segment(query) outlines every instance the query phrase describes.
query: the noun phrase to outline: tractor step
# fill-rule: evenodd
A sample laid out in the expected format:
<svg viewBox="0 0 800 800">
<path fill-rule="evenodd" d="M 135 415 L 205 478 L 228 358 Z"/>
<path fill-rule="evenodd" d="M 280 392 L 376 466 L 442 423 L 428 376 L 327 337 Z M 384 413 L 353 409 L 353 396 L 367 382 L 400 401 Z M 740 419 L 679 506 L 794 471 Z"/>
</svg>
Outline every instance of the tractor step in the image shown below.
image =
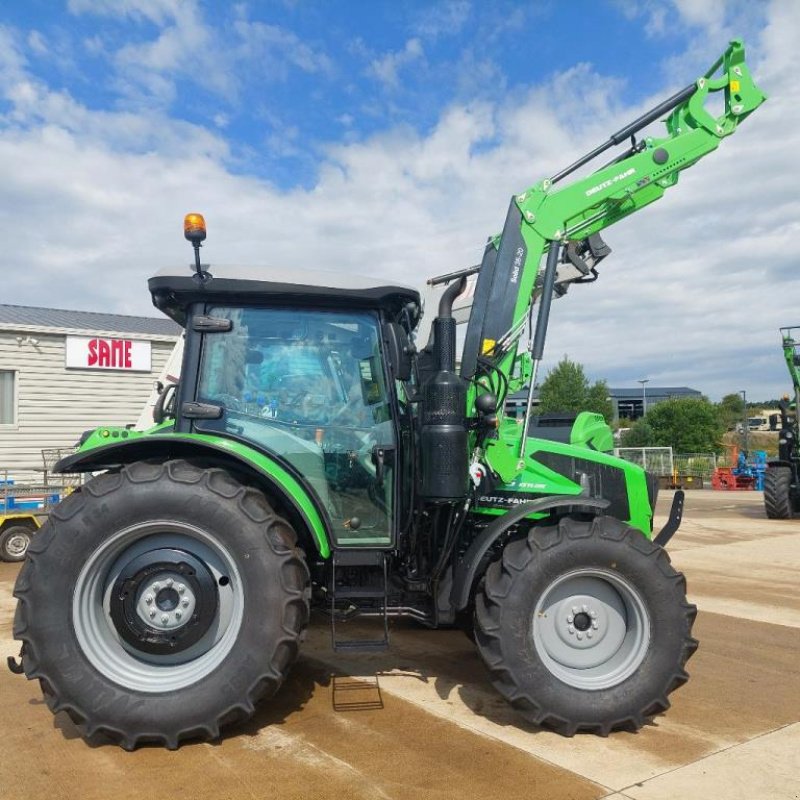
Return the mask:
<svg viewBox="0 0 800 800">
<path fill-rule="evenodd" d="M 385 551 L 338 551 L 334 550 L 332 561 L 331 586 L 330 597 L 332 646 L 334 651 L 374 651 L 388 649 L 389 643 L 387 606 L 388 582 L 388 570 Z M 383 623 L 383 637 L 376 639 L 337 639 L 336 623 L 337 611 L 336 606 L 337 600 L 362 600 L 360 599 L 379 600 L 378 617 Z M 366 586 L 361 585 L 351 586 L 337 583 L 337 570 L 346 567 L 380 568 L 380 580 L 378 585 Z"/>
</svg>

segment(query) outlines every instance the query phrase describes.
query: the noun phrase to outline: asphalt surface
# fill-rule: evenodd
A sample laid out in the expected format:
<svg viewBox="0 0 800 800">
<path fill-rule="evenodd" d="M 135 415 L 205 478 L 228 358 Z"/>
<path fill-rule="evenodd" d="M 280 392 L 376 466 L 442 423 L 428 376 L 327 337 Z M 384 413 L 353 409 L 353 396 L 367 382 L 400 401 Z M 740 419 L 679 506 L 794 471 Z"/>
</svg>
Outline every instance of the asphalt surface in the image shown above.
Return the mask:
<svg viewBox="0 0 800 800">
<path fill-rule="evenodd" d="M 392 798 L 505 798 L 627 798 L 649 800 L 698 797 L 719 800 L 797 800 L 800 796 L 800 520 L 766 521 L 759 492 L 687 492 L 686 518 L 669 547 L 674 564 L 688 576 L 690 598 L 701 608 L 694 630 L 702 645 L 689 664 L 691 681 L 672 695 L 673 708 L 637 734 L 616 733 L 605 739 L 587 735 L 566 739 L 521 723 L 489 685 L 479 656 L 463 634 L 453 631 L 428 631 L 402 622 L 392 627 L 392 649 L 386 653 L 342 656 L 331 653 L 325 621 L 314 623 L 303 656 L 280 693 L 247 724 L 230 731 L 219 743 L 186 745 L 174 753 L 150 747 L 127 753 L 101 740 L 87 745 L 64 714 L 53 716 L 44 705 L 37 685 L 2 669 L 0 679 L 0 800 L 162 798 L 196 800 L 237 798 Z M 15 565 L 0 563 L 0 656 L 15 655 L 19 649 L 11 637 Z M 672 496 L 667 491 L 660 500 L 659 511 L 664 519 Z"/>
</svg>

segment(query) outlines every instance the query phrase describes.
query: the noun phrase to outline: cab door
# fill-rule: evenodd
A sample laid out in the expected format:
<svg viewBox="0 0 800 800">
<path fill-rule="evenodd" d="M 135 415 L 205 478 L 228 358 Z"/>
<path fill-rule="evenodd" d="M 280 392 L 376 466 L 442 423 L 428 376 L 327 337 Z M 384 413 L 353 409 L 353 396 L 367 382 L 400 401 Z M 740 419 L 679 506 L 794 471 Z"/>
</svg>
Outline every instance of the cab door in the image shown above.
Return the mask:
<svg viewBox="0 0 800 800">
<path fill-rule="evenodd" d="M 380 336 L 379 317 L 375 312 L 311 308 L 211 306 L 205 312 L 210 316 L 230 320 L 230 330 L 205 334 L 200 357 L 198 401 L 223 407 L 222 417 L 195 421 L 195 430 L 219 433 L 241 440 L 283 461 L 313 490 L 327 514 L 335 547 L 391 547 L 394 540 L 394 458 L 396 434 Z"/>
</svg>

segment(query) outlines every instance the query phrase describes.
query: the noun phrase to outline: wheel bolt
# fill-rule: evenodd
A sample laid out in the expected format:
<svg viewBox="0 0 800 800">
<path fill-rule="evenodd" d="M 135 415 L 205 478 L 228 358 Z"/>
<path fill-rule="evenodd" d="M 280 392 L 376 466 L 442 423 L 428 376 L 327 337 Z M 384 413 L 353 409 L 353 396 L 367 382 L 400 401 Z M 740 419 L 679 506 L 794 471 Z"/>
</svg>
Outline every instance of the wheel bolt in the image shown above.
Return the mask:
<svg viewBox="0 0 800 800">
<path fill-rule="evenodd" d="M 579 632 L 578 634 L 577 632 L 577 638 L 578 640 L 582 640 L 583 636 L 583 634 Z"/>
<path fill-rule="evenodd" d="M 591 639 L 593 635 L 591 630 L 590 630 L 586 632 L 587 639 Z"/>
<path fill-rule="evenodd" d="M 592 628 L 597 631 L 599 627 L 597 622 L 593 622 L 592 624 Z"/>
<path fill-rule="evenodd" d="M 153 585 L 153 590 L 157 592 L 161 587 L 161 586 L 160 582 L 155 582 Z"/>
<path fill-rule="evenodd" d="M 582 612 L 587 613 L 589 610 L 588 606 L 583 604 L 581 608 Z"/>
<path fill-rule="evenodd" d="M 148 595 L 145 597 L 145 601 L 147 604 L 151 604 L 152 603 L 154 598 L 153 597 L 152 595 Z"/>
<path fill-rule="evenodd" d="M 151 609 L 149 612 L 149 614 L 150 618 L 154 618 L 156 614 L 156 613 L 155 609 Z"/>
<path fill-rule="evenodd" d="M 183 584 L 179 584 L 177 589 L 180 594 L 184 593 L 185 589 L 185 585 Z"/>
<path fill-rule="evenodd" d="M 164 624 L 168 623 L 169 619 L 168 615 L 164 614 L 161 618 L 161 622 Z"/>
<path fill-rule="evenodd" d="M 572 623 L 574 620 L 574 616 L 571 614 L 566 617 L 568 623 Z"/>
<path fill-rule="evenodd" d="M 184 598 L 181 602 L 181 604 L 185 607 L 187 607 L 189 604 L 189 600 L 188 598 Z"/>
<path fill-rule="evenodd" d="M 590 616 L 592 619 L 596 619 L 597 615 L 597 612 L 593 610 L 591 611 L 590 612 Z"/>
<path fill-rule="evenodd" d="M 176 619 L 180 619 L 182 617 L 182 613 L 180 609 L 179 609 L 175 611 L 175 615 Z"/>
<path fill-rule="evenodd" d="M 578 613 L 578 608 L 574 606 L 573 606 L 571 610 L 573 615 Z"/>
<path fill-rule="evenodd" d="M 173 584 L 174 580 L 170 578 L 165 581 L 165 585 L 170 588 Z"/>
<path fill-rule="evenodd" d="M 575 632 L 575 628 L 571 625 L 569 626 L 568 627 L 568 631 L 570 634 L 574 634 Z"/>
</svg>

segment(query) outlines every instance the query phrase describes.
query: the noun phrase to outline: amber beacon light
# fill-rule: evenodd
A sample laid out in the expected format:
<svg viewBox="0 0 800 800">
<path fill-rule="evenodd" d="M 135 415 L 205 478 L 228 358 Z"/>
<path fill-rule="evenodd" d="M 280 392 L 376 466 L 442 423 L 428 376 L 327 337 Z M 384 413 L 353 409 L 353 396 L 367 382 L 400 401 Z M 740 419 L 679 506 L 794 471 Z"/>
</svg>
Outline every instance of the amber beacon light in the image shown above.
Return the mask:
<svg viewBox="0 0 800 800">
<path fill-rule="evenodd" d="M 203 216 L 198 213 L 188 213 L 184 219 L 184 235 L 187 240 L 191 242 L 194 250 L 195 260 L 194 269 L 199 280 L 204 281 L 210 276 L 203 270 L 200 259 L 200 250 L 201 244 L 206 238 L 206 224 Z"/>
<path fill-rule="evenodd" d="M 184 232 L 185 238 L 191 242 L 202 242 L 206 237 L 206 225 L 203 215 L 196 213 L 190 213 L 185 216 L 184 221 Z"/>
</svg>

